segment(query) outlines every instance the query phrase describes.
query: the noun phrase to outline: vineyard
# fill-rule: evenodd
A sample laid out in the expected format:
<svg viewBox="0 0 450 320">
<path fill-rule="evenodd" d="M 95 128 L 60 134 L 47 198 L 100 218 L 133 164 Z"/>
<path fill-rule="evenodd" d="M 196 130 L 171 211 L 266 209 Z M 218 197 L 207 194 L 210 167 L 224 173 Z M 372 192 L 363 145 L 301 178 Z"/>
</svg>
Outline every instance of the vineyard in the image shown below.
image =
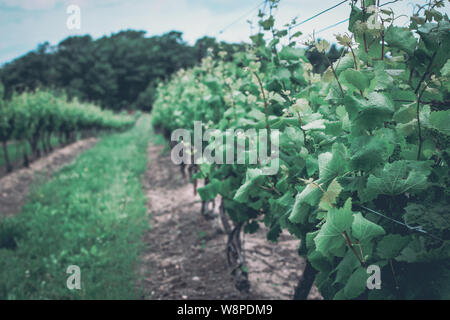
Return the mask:
<svg viewBox="0 0 450 320">
<path fill-rule="evenodd" d="M 404 27 L 396 22 L 400 16 L 388 4 L 373 0 L 340 2 L 349 8 L 348 33 L 335 34 L 339 57 L 330 59 L 331 42 L 298 32 L 296 19 L 278 29 L 274 13 L 281 0 L 264 1 L 269 13 L 259 11 L 258 32 L 250 36 L 250 42 L 233 51 L 212 50 L 195 66 L 178 70 L 157 83 L 151 113 L 115 112 L 56 91 L 41 89 L 13 93 L 8 99 L 0 82 L 0 299 L 206 299 L 445 300 L 450 299 L 450 214 L 449 209 L 450 113 L 450 23 L 444 0 L 432 0 L 416 8 Z M 50 156 L 78 143 L 87 143 L 56 168 L 44 164 Z M 67 290 L 68 265 L 81 269 L 81 290 Z M 32 183 L 12 207 L 9 197 L 20 188 L 16 182 L 26 175 Z M 326 62 L 323 73 L 312 62 L 312 54 Z M 36 171 L 32 163 L 44 162 Z"/>
</svg>

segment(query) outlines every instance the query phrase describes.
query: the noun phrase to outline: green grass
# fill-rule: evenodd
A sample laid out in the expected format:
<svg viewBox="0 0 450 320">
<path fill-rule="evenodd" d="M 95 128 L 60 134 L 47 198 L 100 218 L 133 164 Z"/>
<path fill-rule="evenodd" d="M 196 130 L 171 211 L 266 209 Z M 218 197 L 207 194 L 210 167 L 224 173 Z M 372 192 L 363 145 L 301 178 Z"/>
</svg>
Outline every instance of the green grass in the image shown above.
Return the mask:
<svg viewBox="0 0 450 320">
<path fill-rule="evenodd" d="M 72 164 L 62 169 L 51 180 L 39 187 L 35 187 L 22 213 L 14 217 L 0 221 L 0 299 L 132 299 L 141 294 L 135 290 L 137 278 L 136 269 L 142 244 L 141 240 L 143 232 L 148 226 L 146 215 L 145 199 L 141 184 L 141 176 L 145 170 L 147 161 L 146 148 L 151 135 L 150 120 L 149 116 L 144 116 L 133 129 L 128 132 L 105 137 L 92 149 L 85 152 Z M 81 270 L 81 290 L 68 290 L 65 284 L 69 275 L 65 272 L 69 265 L 78 265 Z"/>
</svg>

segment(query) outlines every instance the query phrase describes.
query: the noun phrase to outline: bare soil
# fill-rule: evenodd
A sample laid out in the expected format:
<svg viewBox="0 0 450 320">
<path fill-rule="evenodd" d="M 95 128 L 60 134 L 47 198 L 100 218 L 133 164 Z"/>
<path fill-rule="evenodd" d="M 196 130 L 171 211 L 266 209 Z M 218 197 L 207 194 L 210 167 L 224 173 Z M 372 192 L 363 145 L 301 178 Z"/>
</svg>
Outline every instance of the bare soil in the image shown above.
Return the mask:
<svg viewBox="0 0 450 320">
<path fill-rule="evenodd" d="M 143 184 L 147 195 L 150 229 L 144 237 L 145 250 L 142 256 L 141 274 L 143 279 L 141 284 L 144 294 L 143 299 L 217 299 L 222 300 L 245 299 L 292 299 L 295 287 L 305 265 L 303 259 L 296 253 L 299 241 L 289 234 L 282 234 L 278 243 L 269 243 L 266 238 L 266 229 L 262 228 L 255 234 L 245 235 L 243 239 L 251 288 L 249 293 L 242 293 L 235 288 L 231 274 L 231 270 L 228 266 L 225 252 L 227 237 L 220 229 L 216 221 L 206 220 L 201 214 L 201 202 L 199 196 L 194 194 L 193 186 L 181 175 L 180 168 L 172 163 L 168 152 L 163 152 L 163 146 L 150 145 L 148 149 L 149 161 Z M 313 287 L 307 299 L 321 299 L 316 287 Z"/>
<path fill-rule="evenodd" d="M 81 140 L 62 148 L 58 149 L 43 157 L 31 163 L 29 168 L 23 168 L 15 171 L 10 174 L 0 178 L 0 217 L 10 216 L 20 212 L 28 194 L 30 187 L 37 177 L 44 178 L 43 181 L 48 180 L 54 172 L 73 161 L 76 157 L 84 151 L 94 146 L 97 141 L 96 137 L 82 140 Z"/>
</svg>

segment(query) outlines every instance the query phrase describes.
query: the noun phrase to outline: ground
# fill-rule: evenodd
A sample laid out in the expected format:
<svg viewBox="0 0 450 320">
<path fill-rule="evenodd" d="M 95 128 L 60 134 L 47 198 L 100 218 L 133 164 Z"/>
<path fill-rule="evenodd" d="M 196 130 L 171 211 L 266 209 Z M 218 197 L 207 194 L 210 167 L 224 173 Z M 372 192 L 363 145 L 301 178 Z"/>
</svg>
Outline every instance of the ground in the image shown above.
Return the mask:
<svg viewBox="0 0 450 320">
<path fill-rule="evenodd" d="M 200 212 L 200 197 L 194 195 L 192 184 L 182 177 L 179 167 L 173 164 L 167 151 L 161 146 L 150 145 L 148 150 L 149 158 L 148 169 L 144 178 L 144 187 L 146 191 L 150 216 L 150 229 L 144 237 L 146 248 L 142 256 L 142 267 L 144 299 L 291 299 L 298 279 L 304 267 L 304 262 L 296 253 L 298 240 L 287 234 L 283 234 L 277 244 L 269 243 L 264 236 L 267 230 L 261 229 L 255 234 L 243 236 L 251 286 L 250 294 L 240 293 L 235 287 L 226 261 L 225 248 L 227 237 L 214 223 L 203 218 Z M 320 299 L 318 292 L 314 286 L 308 299 Z"/>
</svg>

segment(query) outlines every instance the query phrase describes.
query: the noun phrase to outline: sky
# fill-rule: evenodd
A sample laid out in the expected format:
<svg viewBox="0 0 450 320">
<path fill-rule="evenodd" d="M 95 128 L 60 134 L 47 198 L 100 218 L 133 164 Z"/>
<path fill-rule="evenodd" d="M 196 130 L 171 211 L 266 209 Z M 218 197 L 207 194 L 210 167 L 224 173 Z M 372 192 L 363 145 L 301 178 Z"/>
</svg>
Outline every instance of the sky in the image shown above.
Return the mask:
<svg viewBox="0 0 450 320">
<path fill-rule="evenodd" d="M 36 48 L 39 44 L 47 41 L 54 45 L 69 36 L 88 34 L 95 38 L 128 29 L 145 30 L 148 36 L 158 35 L 174 30 L 183 32 L 183 39 L 193 45 L 197 39 L 206 35 L 230 42 L 248 41 L 252 29 L 247 20 L 253 21 L 253 33 L 257 31 L 257 9 L 264 9 L 263 0 L 0 0 L 0 66 Z M 281 0 L 279 7 L 274 13 L 276 20 L 276 27 L 280 27 L 297 17 L 299 22 L 342 1 L 340 0 Z M 302 31 L 305 36 L 348 18 L 350 4 L 346 3 L 298 27 L 294 31 Z M 81 11 L 81 30 L 70 30 L 67 26 L 68 15 L 67 8 L 71 5 L 78 5 Z M 403 0 L 397 3 L 390 5 L 398 15 L 411 14 L 415 4 L 423 4 L 427 0 Z M 320 33 L 319 37 L 332 41 L 334 33 L 345 33 L 349 24 L 346 22 Z M 407 22 L 407 18 L 398 18 L 397 23 L 401 25 Z M 449 14 L 449 4 L 444 11 Z M 382 4 L 390 0 L 381 0 Z"/>
</svg>

